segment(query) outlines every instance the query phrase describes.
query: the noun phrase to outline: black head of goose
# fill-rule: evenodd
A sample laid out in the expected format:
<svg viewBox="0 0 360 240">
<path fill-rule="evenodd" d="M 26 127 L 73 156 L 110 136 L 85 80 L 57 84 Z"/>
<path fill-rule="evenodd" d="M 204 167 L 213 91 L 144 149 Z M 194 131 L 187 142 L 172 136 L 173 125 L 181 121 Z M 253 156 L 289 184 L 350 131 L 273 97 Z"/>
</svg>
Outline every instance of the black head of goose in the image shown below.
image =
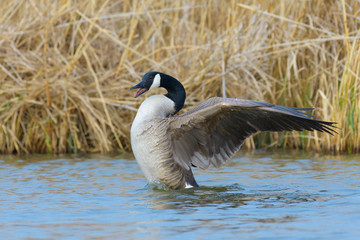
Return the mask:
<svg viewBox="0 0 360 240">
<path fill-rule="evenodd" d="M 270 103 L 233 98 L 225 98 L 215 97 L 204 101 L 197 106 L 180 115 L 175 115 L 184 105 L 186 94 L 183 85 L 173 77 L 159 72 L 149 72 L 144 75 L 141 82 L 130 89 L 139 89 L 133 97 L 137 97 L 149 90 L 159 87 L 164 88 L 169 92 L 165 95 L 153 95 L 147 98 L 140 106 L 131 128 L 131 143 L 136 160 L 147 179 L 150 183 L 161 182 L 174 189 L 178 189 L 198 186 L 194 178 L 191 168 L 193 166 L 205 169 L 211 165 L 219 167 L 237 152 L 246 138 L 260 131 L 299 131 L 306 130 L 311 131 L 316 130 L 331 134 L 335 133 L 333 123 L 318 120 L 311 115 L 300 111 L 311 110 L 313 108 L 298 108 L 275 105 Z"/>
</svg>

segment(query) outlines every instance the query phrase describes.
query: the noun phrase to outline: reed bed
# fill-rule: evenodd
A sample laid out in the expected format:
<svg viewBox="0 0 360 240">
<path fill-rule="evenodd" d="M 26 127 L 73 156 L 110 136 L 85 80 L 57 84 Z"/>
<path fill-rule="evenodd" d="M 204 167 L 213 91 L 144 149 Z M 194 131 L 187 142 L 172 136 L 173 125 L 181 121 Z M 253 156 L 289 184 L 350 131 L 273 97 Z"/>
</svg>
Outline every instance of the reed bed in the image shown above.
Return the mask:
<svg viewBox="0 0 360 240">
<path fill-rule="evenodd" d="M 65 0 L 59 1 L 33 0 L 25 1 L 3 0 L 0 15 L 0 153 L 67 152 L 106 152 L 131 150 L 129 132 L 137 108 L 144 98 L 134 99 L 129 87 L 137 83 L 145 72 L 157 70 L 167 73 L 183 82 L 188 94 L 185 110 L 208 98 L 215 96 L 240 97 L 283 105 L 301 107 L 315 107 L 313 114 L 323 120 L 337 122 L 338 134 L 333 136 L 317 132 L 294 132 L 261 134 L 247 140 L 243 147 L 249 149 L 269 147 L 298 148 L 332 152 L 359 152 L 360 148 L 360 9 L 358 0 L 307 1 L 269 0 L 249 1 L 162 0 L 132 1 L 128 0 L 82 1 Z"/>
</svg>

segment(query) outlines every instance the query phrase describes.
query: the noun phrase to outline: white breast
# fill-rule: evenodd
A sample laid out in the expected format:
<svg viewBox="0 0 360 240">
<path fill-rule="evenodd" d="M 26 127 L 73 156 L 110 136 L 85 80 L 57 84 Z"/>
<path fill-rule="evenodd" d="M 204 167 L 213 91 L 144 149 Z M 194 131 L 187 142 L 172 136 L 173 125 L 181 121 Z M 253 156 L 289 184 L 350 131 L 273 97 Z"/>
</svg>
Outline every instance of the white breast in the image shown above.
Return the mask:
<svg viewBox="0 0 360 240">
<path fill-rule="evenodd" d="M 172 100 L 167 97 L 163 95 L 154 95 L 149 97 L 142 103 L 137 112 L 137 114 L 133 122 L 133 125 L 136 124 L 146 121 L 150 119 L 158 117 L 163 118 L 167 117 L 175 112 L 175 104 Z"/>
<path fill-rule="evenodd" d="M 141 105 L 133 122 L 131 129 L 131 143 L 134 155 L 141 169 L 149 182 L 154 182 L 159 181 L 160 172 L 159 171 L 159 164 L 168 157 L 170 149 L 170 142 L 166 135 L 167 125 L 168 121 L 165 119 L 175 111 L 175 103 L 164 95 L 153 95 L 145 100 Z"/>
</svg>

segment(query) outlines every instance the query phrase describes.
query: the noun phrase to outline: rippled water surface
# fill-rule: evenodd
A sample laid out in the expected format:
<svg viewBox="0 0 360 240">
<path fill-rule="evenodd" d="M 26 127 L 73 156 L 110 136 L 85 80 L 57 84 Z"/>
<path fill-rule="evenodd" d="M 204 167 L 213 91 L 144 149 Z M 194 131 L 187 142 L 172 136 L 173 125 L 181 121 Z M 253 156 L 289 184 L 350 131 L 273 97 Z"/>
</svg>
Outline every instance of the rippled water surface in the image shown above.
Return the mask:
<svg viewBox="0 0 360 240">
<path fill-rule="evenodd" d="M 0 239 L 360 239 L 360 155 L 332 156 L 316 155 L 311 153 L 289 152 L 257 152 L 241 154 L 220 169 L 195 170 L 196 178 L 201 187 L 196 189 L 190 189 L 177 191 L 165 190 L 159 186 L 148 186 L 132 155 L 59 155 L 0 156 Z"/>
</svg>

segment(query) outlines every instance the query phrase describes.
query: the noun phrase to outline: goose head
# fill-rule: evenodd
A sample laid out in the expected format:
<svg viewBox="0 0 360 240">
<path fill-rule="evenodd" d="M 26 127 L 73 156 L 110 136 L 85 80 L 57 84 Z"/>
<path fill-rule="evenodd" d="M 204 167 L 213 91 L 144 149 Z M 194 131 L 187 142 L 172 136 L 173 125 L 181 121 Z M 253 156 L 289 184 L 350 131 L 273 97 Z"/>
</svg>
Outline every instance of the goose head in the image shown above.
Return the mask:
<svg viewBox="0 0 360 240">
<path fill-rule="evenodd" d="M 169 92 L 164 95 L 173 102 L 175 106 L 175 111 L 172 115 L 176 113 L 183 108 L 186 96 L 185 90 L 182 84 L 178 80 L 171 76 L 160 72 L 147 72 L 143 77 L 141 81 L 136 85 L 129 89 L 138 89 L 134 96 L 136 98 L 148 91 L 155 88 L 164 88 Z"/>
<path fill-rule="evenodd" d="M 149 90 L 155 88 L 160 87 L 161 85 L 161 74 L 163 73 L 155 72 L 150 72 L 145 74 L 140 82 L 136 85 L 130 88 L 131 89 L 139 89 L 134 95 L 135 98 L 143 94 Z"/>
</svg>

